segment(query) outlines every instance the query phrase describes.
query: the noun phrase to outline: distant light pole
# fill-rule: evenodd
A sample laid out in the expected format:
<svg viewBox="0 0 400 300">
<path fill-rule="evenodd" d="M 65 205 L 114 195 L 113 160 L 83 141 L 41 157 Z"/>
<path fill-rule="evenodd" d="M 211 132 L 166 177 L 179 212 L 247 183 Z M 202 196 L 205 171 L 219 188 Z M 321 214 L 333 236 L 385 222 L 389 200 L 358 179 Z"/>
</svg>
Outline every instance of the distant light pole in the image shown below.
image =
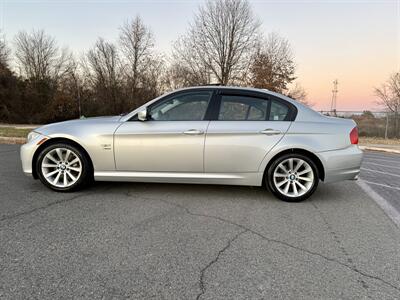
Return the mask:
<svg viewBox="0 0 400 300">
<path fill-rule="evenodd" d="M 389 138 L 388 137 L 388 130 L 389 116 L 389 112 L 386 112 L 386 120 L 385 135 L 385 139 Z"/>
<path fill-rule="evenodd" d="M 336 78 L 333 82 L 332 98 L 331 103 L 331 111 L 336 117 L 336 110 L 337 98 L 338 88 L 337 90 L 338 81 Z"/>
<path fill-rule="evenodd" d="M 81 112 L 81 104 L 80 89 L 79 81 L 77 81 L 77 93 L 78 107 L 79 117 L 80 119 L 82 115 Z"/>
<path fill-rule="evenodd" d="M 79 118 L 83 117 L 82 116 L 81 107 L 81 99 L 80 88 L 79 79 L 74 76 L 73 77 L 74 79 L 76 84 L 77 94 L 78 110 Z"/>
</svg>

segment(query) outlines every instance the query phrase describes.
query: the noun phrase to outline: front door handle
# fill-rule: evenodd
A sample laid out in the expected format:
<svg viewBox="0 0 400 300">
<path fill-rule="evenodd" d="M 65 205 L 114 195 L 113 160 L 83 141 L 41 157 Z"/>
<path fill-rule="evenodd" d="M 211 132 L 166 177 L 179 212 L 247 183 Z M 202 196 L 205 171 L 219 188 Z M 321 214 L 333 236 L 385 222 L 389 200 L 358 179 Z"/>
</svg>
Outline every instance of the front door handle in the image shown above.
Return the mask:
<svg viewBox="0 0 400 300">
<path fill-rule="evenodd" d="M 190 129 L 188 130 L 183 132 L 184 134 L 189 135 L 200 135 L 204 133 L 203 131 L 195 129 Z"/>
<path fill-rule="evenodd" d="M 276 130 L 269 128 L 267 129 L 261 130 L 260 133 L 267 135 L 276 135 L 281 134 L 281 131 L 280 130 Z"/>
</svg>

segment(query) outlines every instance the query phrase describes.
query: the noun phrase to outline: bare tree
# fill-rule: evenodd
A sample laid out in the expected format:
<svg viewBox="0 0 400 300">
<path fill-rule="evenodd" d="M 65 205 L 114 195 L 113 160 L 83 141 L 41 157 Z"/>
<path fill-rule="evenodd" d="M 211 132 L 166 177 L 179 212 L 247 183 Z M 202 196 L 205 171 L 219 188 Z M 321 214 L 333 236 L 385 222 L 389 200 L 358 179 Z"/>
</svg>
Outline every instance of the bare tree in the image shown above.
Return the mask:
<svg viewBox="0 0 400 300">
<path fill-rule="evenodd" d="M 136 16 L 135 18 L 125 23 L 120 29 L 119 43 L 121 47 L 123 69 L 125 77 L 124 80 L 126 98 L 124 110 L 132 109 L 132 107 L 136 107 L 146 102 L 157 95 L 160 89 L 161 83 L 162 73 L 164 69 L 164 59 L 154 51 L 154 37 L 149 27 L 144 24 L 140 16 Z"/>
<path fill-rule="evenodd" d="M 140 102 L 133 103 L 136 107 L 143 104 L 149 100 L 154 98 L 160 94 L 163 89 L 163 81 L 165 77 L 165 62 L 163 58 L 159 55 L 153 55 L 150 61 L 149 60 L 145 71 L 142 76 L 142 85 L 141 90 L 143 94 L 140 98 L 136 100 Z"/>
<path fill-rule="evenodd" d="M 120 29 L 120 43 L 124 59 L 127 66 L 127 75 L 129 76 L 130 82 L 129 82 L 134 90 L 138 85 L 140 76 L 144 73 L 148 64 L 152 59 L 154 44 L 154 39 L 152 33 L 148 27 L 146 27 L 142 20 L 138 15 L 133 20 L 126 22 Z"/>
<path fill-rule="evenodd" d="M 115 113 L 120 113 L 123 97 L 118 97 L 121 89 L 121 70 L 120 59 L 118 55 L 117 50 L 114 44 L 107 42 L 100 37 L 92 49 L 87 54 L 84 63 L 86 73 L 94 90 L 96 90 L 98 99 L 106 106 L 111 100 L 111 110 Z"/>
<path fill-rule="evenodd" d="M 4 36 L 0 34 L 0 66 L 4 67 L 8 65 L 10 50 L 5 40 Z"/>
<path fill-rule="evenodd" d="M 389 79 L 379 88 L 375 88 L 375 94 L 379 99 L 377 103 L 387 108 L 387 110 L 394 114 L 395 124 L 395 136 L 400 138 L 400 128 L 399 124 L 400 110 L 400 71 L 391 75 Z"/>
<path fill-rule="evenodd" d="M 287 90 L 288 86 L 296 77 L 294 76 L 295 70 L 295 66 L 292 49 L 288 40 L 280 36 L 276 33 L 270 33 L 265 40 L 262 41 L 253 57 L 253 61 L 250 68 L 249 79 L 249 84 L 254 87 L 267 89 L 276 92 L 283 93 Z"/>
<path fill-rule="evenodd" d="M 212 71 L 209 67 L 198 54 L 194 48 L 193 41 L 188 39 L 185 35 L 175 42 L 173 52 L 173 62 L 172 62 L 169 70 L 170 82 L 173 86 L 177 88 L 196 85 L 205 85 L 211 82 Z"/>
<path fill-rule="evenodd" d="M 175 61 L 171 63 L 165 74 L 165 85 L 168 90 L 172 90 L 188 86 L 205 85 L 211 83 L 211 75 L 209 70 L 200 65 L 190 64 L 186 64 L 181 61 Z"/>
<path fill-rule="evenodd" d="M 33 30 L 30 34 L 25 31 L 20 31 L 15 38 L 15 55 L 18 68 L 21 74 L 27 78 L 34 80 L 49 80 L 47 79 L 57 80 L 70 71 L 70 63 L 72 55 L 66 48 L 60 49 L 57 44 L 54 38 L 48 35 L 42 30 Z"/>
<path fill-rule="evenodd" d="M 287 90 L 283 91 L 283 94 L 304 104 L 311 107 L 314 106 L 314 103 L 309 102 L 307 98 L 307 94 L 305 90 L 300 84 L 296 82 L 295 84 L 287 88 Z"/>
<path fill-rule="evenodd" d="M 244 73 L 247 69 L 253 49 L 258 40 L 258 34 L 260 23 L 255 20 L 248 1 L 243 0 L 208 0 L 204 6 L 200 7 L 188 31 L 176 44 L 174 48 L 174 56 L 179 64 L 191 73 L 191 78 L 198 78 L 200 82 L 206 80 L 210 80 L 210 75 L 219 83 L 224 85 L 236 82 L 242 79 Z"/>
</svg>

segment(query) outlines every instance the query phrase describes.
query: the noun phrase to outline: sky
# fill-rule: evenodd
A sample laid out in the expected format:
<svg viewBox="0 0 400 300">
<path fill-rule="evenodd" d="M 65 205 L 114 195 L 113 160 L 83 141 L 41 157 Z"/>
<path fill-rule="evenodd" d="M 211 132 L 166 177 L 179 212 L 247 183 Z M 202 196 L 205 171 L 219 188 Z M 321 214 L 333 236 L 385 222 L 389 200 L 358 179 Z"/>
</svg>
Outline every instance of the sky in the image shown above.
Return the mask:
<svg viewBox="0 0 400 300">
<path fill-rule="evenodd" d="M 308 100 L 314 104 L 314 110 L 329 110 L 332 96 L 333 80 L 338 79 L 337 110 L 383 110 L 376 103 L 377 99 L 374 94 L 374 87 L 379 87 L 392 73 L 400 71 L 400 0 L 362 1 L 348 0 L 288 1 L 250 0 L 254 14 L 262 23 L 261 31 L 266 34 L 273 31 L 288 39 L 293 49 L 297 68 L 297 80 L 306 90 Z M 197 0 L 169 0 L 130 1 L 126 0 L 108 1 L 66 1 L 48 0 L 36 1 L 0 0 L 0 27 L 11 47 L 14 35 L 21 30 L 43 29 L 56 38 L 60 46 L 67 46 L 78 55 L 88 50 L 99 36 L 113 42 L 117 40 L 119 27 L 130 18 L 140 15 L 153 32 L 156 40 L 156 47 L 158 51 L 169 53 L 173 42 L 184 33 L 198 8 L 205 1 Z"/>
</svg>

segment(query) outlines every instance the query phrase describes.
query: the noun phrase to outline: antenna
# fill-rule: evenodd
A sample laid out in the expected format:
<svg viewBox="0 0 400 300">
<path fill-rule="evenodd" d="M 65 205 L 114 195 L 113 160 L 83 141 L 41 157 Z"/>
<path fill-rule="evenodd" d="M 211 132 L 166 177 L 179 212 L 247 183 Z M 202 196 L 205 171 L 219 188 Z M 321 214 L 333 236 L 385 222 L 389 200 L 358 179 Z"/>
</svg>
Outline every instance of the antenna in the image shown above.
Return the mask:
<svg viewBox="0 0 400 300">
<path fill-rule="evenodd" d="M 338 85 L 338 81 L 336 78 L 333 82 L 332 96 L 331 105 L 331 113 L 335 115 L 336 117 L 336 113 L 337 95 L 338 91 L 337 87 Z"/>
</svg>

